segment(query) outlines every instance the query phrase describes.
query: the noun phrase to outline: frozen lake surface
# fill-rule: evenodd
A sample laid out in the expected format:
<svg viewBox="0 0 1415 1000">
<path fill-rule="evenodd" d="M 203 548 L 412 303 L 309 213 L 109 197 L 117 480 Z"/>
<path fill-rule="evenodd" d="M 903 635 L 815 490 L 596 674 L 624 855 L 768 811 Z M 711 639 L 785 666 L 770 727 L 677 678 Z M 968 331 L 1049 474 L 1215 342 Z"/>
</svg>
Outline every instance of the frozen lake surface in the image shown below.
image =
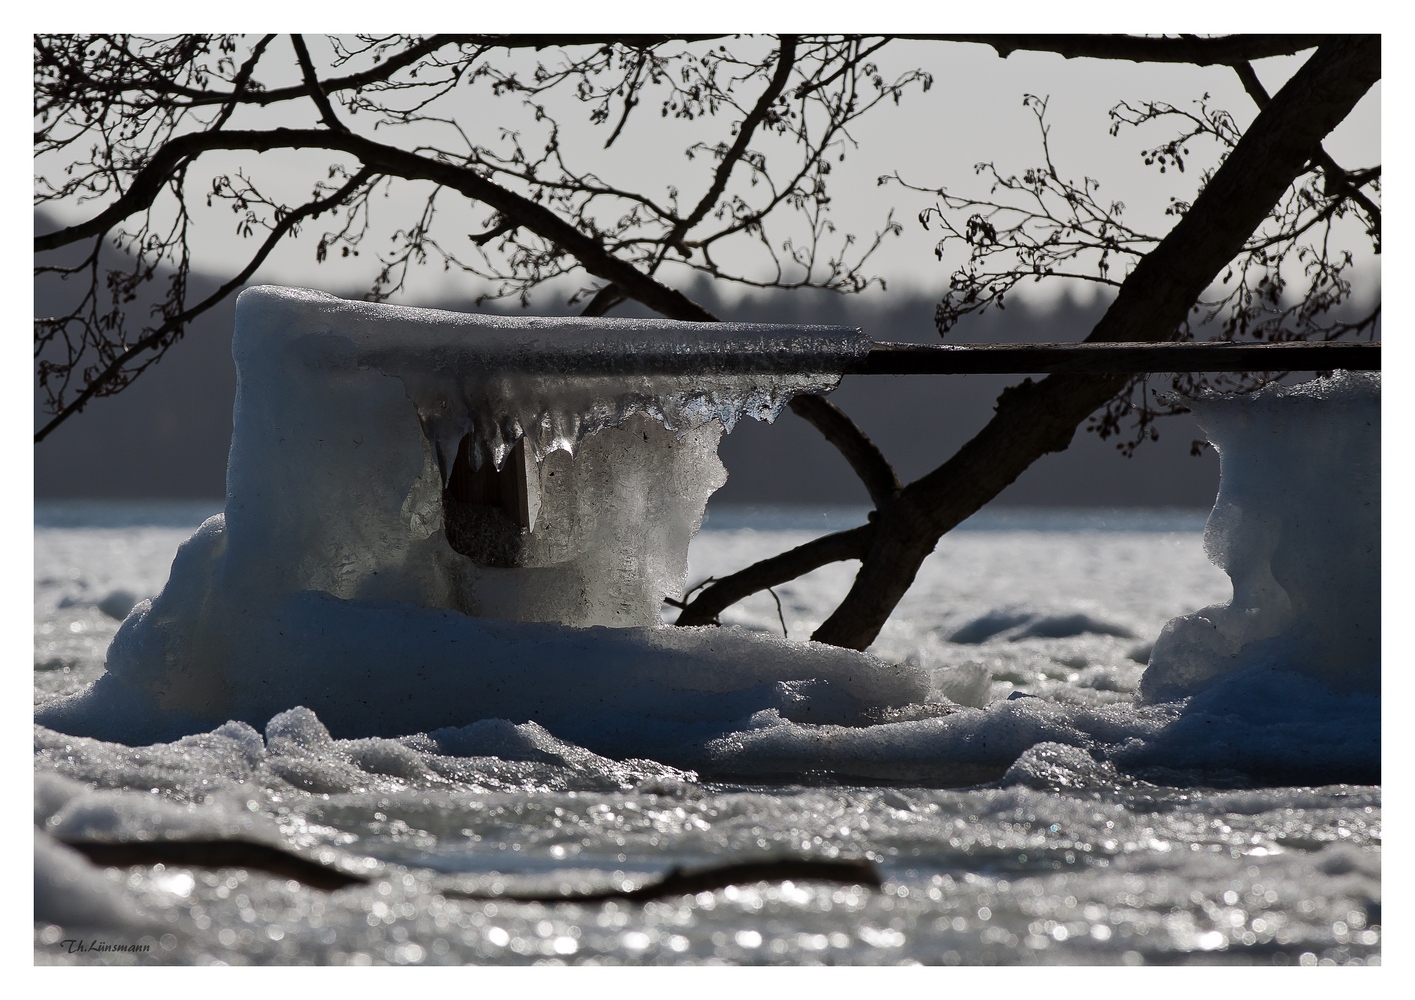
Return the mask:
<svg viewBox="0 0 1415 1000">
<path fill-rule="evenodd" d="M 37 869 L 51 887 L 35 931 L 36 963 L 340 964 L 557 963 L 1378 964 L 1380 953 L 1381 789 L 1341 763 L 1378 759 L 1378 734 L 1304 747 L 1301 719 L 1269 718 L 1260 704 L 1182 709 L 1134 704 L 1148 648 L 1167 620 L 1228 599 L 1230 582 L 1202 553 L 1202 513 L 1001 511 L 978 516 L 942 541 L 871 652 L 929 671 L 928 699 L 872 726 L 811 725 L 762 712 L 717 736 L 696 764 L 603 757 L 532 724 L 480 723 L 446 739 L 332 740 L 313 713 L 285 712 L 263 732 L 239 723 L 173 743 L 134 748 L 35 728 Z M 81 690 L 102 673 L 105 651 L 128 607 L 163 588 L 175 549 L 217 505 L 37 504 L 35 531 L 35 705 Z M 152 836 L 264 840 L 355 873 L 363 882 L 329 892 L 253 869 L 166 866 L 94 867 L 57 841 Z M 642 886 L 671 869 L 784 857 L 872 859 L 883 882 L 879 889 L 804 880 L 765 881 L 643 902 L 544 903 L 460 896 L 552 894 Z M 860 523 L 864 511 L 734 510 L 715 510 L 690 548 L 689 582 L 722 575 L 827 531 Z M 723 615 L 724 624 L 804 641 L 848 590 L 856 564 L 839 564 L 750 599 Z M 996 740 L 1010 764 L 964 781 L 956 764 Z M 147 946 L 144 952 L 71 953 L 68 938 Z"/>
</svg>

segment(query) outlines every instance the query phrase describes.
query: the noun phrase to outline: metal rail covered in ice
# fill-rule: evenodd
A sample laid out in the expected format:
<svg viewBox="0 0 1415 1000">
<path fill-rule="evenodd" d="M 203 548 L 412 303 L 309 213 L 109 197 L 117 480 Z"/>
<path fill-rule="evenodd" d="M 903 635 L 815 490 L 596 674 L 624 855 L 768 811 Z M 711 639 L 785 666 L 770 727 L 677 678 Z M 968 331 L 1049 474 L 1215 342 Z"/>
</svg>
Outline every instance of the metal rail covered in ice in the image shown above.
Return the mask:
<svg viewBox="0 0 1415 1000">
<path fill-rule="evenodd" d="M 1104 373 L 1290 371 L 1380 371 L 1380 343 L 1298 342 L 1246 344 L 1219 342 L 1184 342 L 1174 343 L 973 344 L 925 345 L 898 343 L 873 343 L 862 361 L 846 368 L 846 373 L 889 375 L 920 374 L 977 374 Z"/>
<path fill-rule="evenodd" d="M 498 317 L 350 301 L 308 290 L 261 287 L 241 294 L 233 347 L 239 380 L 228 474 L 226 580 L 246 574 L 279 592 L 316 589 L 343 598 L 385 598 L 497 618 L 611 625 L 656 623 L 662 595 L 681 591 L 688 541 L 697 530 L 707 498 L 726 478 L 716 453 L 719 437 L 745 415 L 770 421 L 794 395 L 833 389 L 845 367 L 868 353 L 868 340 L 854 328 L 574 318 Z"/>
</svg>

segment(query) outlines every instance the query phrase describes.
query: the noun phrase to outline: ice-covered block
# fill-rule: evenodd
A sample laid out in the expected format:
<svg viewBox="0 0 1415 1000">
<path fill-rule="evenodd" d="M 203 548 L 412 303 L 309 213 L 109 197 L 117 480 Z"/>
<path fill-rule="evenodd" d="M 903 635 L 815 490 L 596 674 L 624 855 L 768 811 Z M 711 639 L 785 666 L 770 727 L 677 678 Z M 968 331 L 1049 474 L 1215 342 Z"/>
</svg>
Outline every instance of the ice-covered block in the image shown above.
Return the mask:
<svg viewBox="0 0 1415 1000">
<path fill-rule="evenodd" d="M 726 480 L 715 452 L 720 435 L 745 415 L 771 420 L 794 394 L 830 390 L 846 364 L 869 349 L 858 330 L 843 328 L 633 320 L 486 316 L 349 301 L 318 292 L 264 286 L 245 291 L 238 300 L 234 344 L 238 386 L 228 478 L 223 575 L 229 587 L 273 597 L 309 589 L 348 599 L 386 599 L 489 617 L 574 624 L 635 625 L 656 622 L 663 596 L 681 593 L 688 541 L 698 528 L 708 496 Z"/>
<path fill-rule="evenodd" d="M 1155 644 L 1140 689 L 1145 699 L 1164 700 L 1192 695 L 1247 670 L 1293 672 L 1323 681 L 1339 692 L 1378 692 L 1381 654 L 1380 513 L 1380 374 L 1339 373 L 1295 386 L 1273 386 L 1248 396 L 1214 396 L 1189 403 L 1220 456 L 1220 488 L 1205 530 L 1205 547 L 1210 559 L 1232 577 L 1233 600 L 1169 621 Z"/>
<path fill-rule="evenodd" d="M 632 747 L 634 733 L 709 733 L 781 702 L 780 682 L 811 681 L 807 709 L 824 711 L 829 698 L 864 709 L 907 703 L 928 691 L 923 673 L 850 650 L 659 624 L 663 597 L 682 594 L 688 547 L 710 494 L 726 479 L 715 450 L 721 435 L 745 415 L 770 420 L 794 394 L 829 390 L 869 343 L 857 330 L 841 328 L 491 317 L 345 301 L 316 292 L 260 287 L 238 299 L 234 345 L 238 384 L 225 507 L 180 548 L 163 593 L 134 607 L 109 649 L 105 675 L 81 694 L 44 706 L 35 721 L 67 732 L 149 742 L 236 719 L 261 727 L 276 713 L 304 704 L 345 736 L 391 736 L 496 718 L 531 720 L 602 747 Z"/>
</svg>

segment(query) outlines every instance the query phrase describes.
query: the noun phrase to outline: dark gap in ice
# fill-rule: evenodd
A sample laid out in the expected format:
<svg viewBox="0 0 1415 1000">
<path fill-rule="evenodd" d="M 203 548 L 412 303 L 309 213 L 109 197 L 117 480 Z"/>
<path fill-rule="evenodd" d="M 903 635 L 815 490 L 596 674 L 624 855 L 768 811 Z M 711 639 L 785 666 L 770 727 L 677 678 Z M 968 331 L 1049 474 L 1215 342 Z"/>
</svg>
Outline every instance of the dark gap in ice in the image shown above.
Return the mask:
<svg viewBox="0 0 1415 1000">
<path fill-rule="evenodd" d="M 170 840 L 113 842 L 95 841 L 62 841 L 99 866 L 122 868 L 162 865 L 217 869 L 236 869 L 257 870 L 295 881 L 312 888 L 330 891 L 367 882 L 366 878 L 318 863 L 271 845 L 237 839 L 176 841 Z"/>
<path fill-rule="evenodd" d="M 517 441 L 499 470 L 489 460 L 476 467 L 473 460 L 473 437 L 469 434 L 462 439 L 443 496 L 444 528 L 450 548 L 482 565 L 503 568 L 517 567 L 521 563 L 525 536 L 531 529 L 527 459 L 524 437 Z"/>
<path fill-rule="evenodd" d="M 529 902 L 597 903 L 612 900 L 644 902 L 763 882 L 821 882 L 879 889 L 883 884 L 875 864 L 867 858 L 825 859 L 801 857 L 778 857 L 721 863 L 693 869 L 675 866 L 660 877 L 641 884 L 578 892 L 566 883 L 560 892 L 483 892 L 441 888 L 439 894 L 452 899 L 502 899 Z M 64 841 L 95 864 L 104 867 L 155 866 L 254 870 L 293 880 L 313 889 L 331 891 L 371 882 L 369 877 L 316 862 L 272 845 L 238 839 L 109 842 L 88 840 Z"/>
<path fill-rule="evenodd" d="M 1124 638 L 1135 638 L 1134 632 L 1122 625 L 1104 621 L 1083 613 L 1049 614 L 1025 610 L 1002 609 L 991 611 L 959 627 L 948 636 L 948 641 L 957 644 L 980 644 L 992 639 L 1001 638 L 1013 641 L 1030 638 L 1068 638 L 1086 634 L 1108 635 Z"/>
<path fill-rule="evenodd" d="M 591 892 L 563 892 L 559 894 L 502 892 L 470 892 L 451 889 L 441 891 L 446 898 L 476 899 L 507 899 L 525 902 L 561 902 L 592 903 L 619 900 L 641 903 L 679 896 L 686 896 L 754 883 L 811 882 L 861 886 L 879 890 L 883 884 L 876 866 L 867 858 L 841 859 L 791 858 L 787 857 L 728 863 L 690 870 L 679 867 L 672 868 L 661 878 L 632 889 L 612 888 Z"/>
</svg>

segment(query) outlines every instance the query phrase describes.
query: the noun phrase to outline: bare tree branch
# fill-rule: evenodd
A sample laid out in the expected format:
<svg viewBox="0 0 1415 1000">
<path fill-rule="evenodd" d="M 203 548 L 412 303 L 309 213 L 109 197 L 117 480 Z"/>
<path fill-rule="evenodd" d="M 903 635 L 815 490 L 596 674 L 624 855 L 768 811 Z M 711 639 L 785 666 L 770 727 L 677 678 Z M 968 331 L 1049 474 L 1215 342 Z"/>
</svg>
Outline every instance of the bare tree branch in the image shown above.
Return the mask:
<svg viewBox="0 0 1415 1000">
<path fill-rule="evenodd" d="M 49 250 L 108 231 L 117 222 L 147 208 L 180 167 L 202 153 L 217 150 L 327 149 L 350 153 L 378 172 L 407 179 L 433 181 L 497 209 L 502 216 L 554 242 L 579 260 L 589 273 L 616 283 L 640 301 L 671 318 L 712 322 L 716 317 L 679 292 L 659 282 L 609 253 L 599 241 L 578 230 L 541 204 L 486 180 L 472 169 L 375 142 L 352 133 L 327 130 L 275 129 L 267 131 L 228 131 L 195 133 L 177 137 L 165 145 L 139 173 L 122 197 L 90 221 L 34 238 L 35 251 Z"/>
<path fill-rule="evenodd" d="M 600 287 L 591 300 L 582 311 L 580 315 L 588 317 L 602 316 L 608 313 L 608 311 L 626 300 L 616 284 L 612 282 Z"/>
<path fill-rule="evenodd" d="M 1126 35 L 1049 35 L 1043 34 L 981 35 L 901 35 L 906 39 L 968 42 L 989 45 L 1003 58 L 1019 51 L 1052 52 L 1068 58 L 1089 58 L 1138 62 L 1186 63 L 1200 66 L 1237 64 L 1257 59 L 1296 54 L 1315 47 L 1330 35 L 1234 35 L 1211 37 L 1188 35 L 1165 37 Z"/>
<path fill-rule="evenodd" d="M 821 537 L 714 582 L 705 588 L 684 608 L 675 624 L 681 626 L 717 624 L 717 617 L 723 610 L 750 595 L 791 580 L 831 563 L 853 559 L 862 559 L 869 549 L 876 530 L 875 525 L 871 523 Z"/>
<path fill-rule="evenodd" d="M 287 214 L 277 223 L 256 253 L 236 275 L 201 302 L 167 319 L 159 326 L 135 342 L 113 360 L 102 372 L 91 378 L 74 400 L 58 413 L 35 434 L 35 443 L 40 442 L 67 419 L 83 409 L 88 402 L 108 387 L 129 362 L 145 352 L 153 350 L 169 339 L 180 336 L 185 326 L 198 316 L 220 302 L 245 283 L 289 231 L 305 219 L 315 217 L 342 202 L 373 177 L 373 171 L 366 167 L 330 196 L 310 202 Z"/>
<path fill-rule="evenodd" d="M 245 93 L 255 68 L 268 45 L 277 36 L 268 33 L 255 45 L 234 80 L 230 99 L 225 103 L 218 117 L 211 126 L 213 130 L 220 130 L 229 119 Z"/>
<path fill-rule="evenodd" d="M 336 116 L 316 73 L 302 35 L 295 33 L 290 36 L 304 79 L 307 92 L 319 110 L 321 119 L 332 131 L 347 132 L 347 128 Z"/>
<path fill-rule="evenodd" d="M 1381 209 L 1352 181 L 1352 175 L 1338 165 L 1326 151 L 1323 146 L 1319 146 L 1312 159 L 1322 168 L 1332 188 L 1350 198 L 1360 206 L 1370 221 L 1370 232 L 1376 238 L 1378 254 L 1381 229 Z M 1268 106 L 1270 97 L 1258 78 L 1250 62 L 1242 62 L 1233 66 L 1246 91 L 1260 110 Z"/>
<path fill-rule="evenodd" d="M 788 405 L 792 411 L 816 427 L 830 443 L 838 449 L 864 484 L 876 509 L 883 508 L 892 502 L 903 487 L 894 470 L 875 444 L 847 415 L 831 402 L 818 395 L 804 395 L 793 398 Z"/>
<path fill-rule="evenodd" d="M 797 37 L 790 35 L 782 35 L 776 70 L 770 82 L 749 114 L 739 127 L 736 141 L 723 157 L 709 189 L 690 214 L 674 226 L 665 242 L 671 246 L 702 220 L 717 203 L 726 187 L 731 173 L 744 154 L 755 131 L 766 119 L 785 88 L 794 65 Z"/>
</svg>

